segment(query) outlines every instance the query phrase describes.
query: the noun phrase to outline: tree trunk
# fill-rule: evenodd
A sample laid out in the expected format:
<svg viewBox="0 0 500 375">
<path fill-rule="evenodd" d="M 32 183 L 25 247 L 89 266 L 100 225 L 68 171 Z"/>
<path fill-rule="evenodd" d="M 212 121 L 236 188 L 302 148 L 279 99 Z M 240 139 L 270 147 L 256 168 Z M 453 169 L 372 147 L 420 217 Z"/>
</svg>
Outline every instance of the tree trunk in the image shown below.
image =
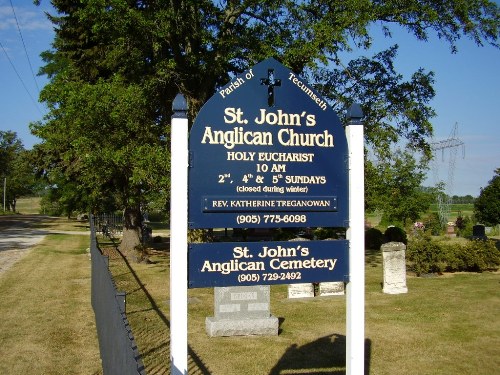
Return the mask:
<svg viewBox="0 0 500 375">
<path fill-rule="evenodd" d="M 141 237 L 142 215 L 139 208 L 133 208 L 129 207 L 124 210 L 124 214 L 123 237 L 120 246 L 120 250 L 125 256 L 131 260 L 138 262 L 142 260 L 141 241 Z"/>
</svg>

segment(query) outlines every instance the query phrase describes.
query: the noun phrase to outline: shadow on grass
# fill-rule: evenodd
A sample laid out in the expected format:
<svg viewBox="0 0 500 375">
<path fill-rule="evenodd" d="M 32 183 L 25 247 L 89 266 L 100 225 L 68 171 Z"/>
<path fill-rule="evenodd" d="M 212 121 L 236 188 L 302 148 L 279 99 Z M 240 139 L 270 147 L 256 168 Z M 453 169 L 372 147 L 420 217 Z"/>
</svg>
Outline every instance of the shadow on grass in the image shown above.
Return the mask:
<svg viewBox="0 0 500 375">
<path fill-rule="evenodd" d="M 136 282 L 138 286 L 137 290 L 141 290 L 146 297 L 152 308 L 165 325 L 167 329 L 170 329 L 170 321 L 161 310 L 145 286 L 141 281 L 137 274 L 131 266 L 128 260 L 119 249 L 117 243 L 112 236 L 110 239 L 116 251 L 120 256 Z M 197 353 L 188 344 L 188 363 L 189 373 L 191 374 L 212 375 Z M 146 353 L 141 353 L 142 356 L 162 350 L 169 349 L 170 342 L 165 343 L 161 343 L 156 347 L 151 349 Z"/>
<path fill-rule="evenodd" d="M 345 367 L 346 363 L 346 337 L 343 335 L 332 334 L 321 338 L 310 343 L 299 347 L 295 344 L 291 345 L 270 372 L 269 375 L 275 375 L 288 374 L 294 371 L 303 375 L 342 375 L 346 373 Z M 371 340 L 367 339 L 365 342 L 365 374 L 370 374 Z M 337 370 L 324 370 L 329 368 L 344 368 Z"/>
<path fill-rule="evenodd" d="M 278 375 L 294 373 L 309 375 L 342 375 L 346 373 L 346 339 L 345 335 L 330 334 L 303 346 L 292 345 L 288 348 L 267 375 Z M 166 328 L 170 329 L 170 321 L 160 308 L 127 259 L 119 250 L 115 240 L 111 239 L 114 248 L 137 284 L 133 291 L 141 291 L 147 299 L 151 308 L 128 312 L 131 315 L 153 310 Z M 188 374 L 211 375 L 212 373 L 201 357 L 192 347 L 188 345 Z M 140 355 L 144 357 L 169 355 L 170 343 L 169 338 L 158 340 Z M 365 374 L 370 374 L 371 340 L 365 340 Z M 148 374 L 164 374 L 167 366 L 163 365 L 154 365 L 148 370 Z M 145 330 L 136 334 L 146 334 Z M 280 321 L 282 324 L 283 317 Z"/>
<path fill-rule="evenodd" d="M 382 265 L 382 254 L 381 250 L 367 249 L 365 249 L 365 261 L 366 265 L 368 265 L 372 267 L 376 267 Z"/>
</svg>

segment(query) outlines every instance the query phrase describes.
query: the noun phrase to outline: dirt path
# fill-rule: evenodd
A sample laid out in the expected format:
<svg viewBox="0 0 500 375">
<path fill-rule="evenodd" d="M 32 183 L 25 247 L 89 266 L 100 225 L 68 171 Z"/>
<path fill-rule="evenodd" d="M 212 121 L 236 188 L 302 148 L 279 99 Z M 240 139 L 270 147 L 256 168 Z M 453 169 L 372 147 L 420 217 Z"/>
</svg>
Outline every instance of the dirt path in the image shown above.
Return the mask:
<svg viewBox="0 0 500 375">
<path fill-rule="evenodd" d="M 38 215 L 16 215 L 14 216 L 0 216 L 0 275 L 23 257 L 28 254 L 30 250 L 44 239 L 47 234 L 54 233 L 67 233 L 88 235 L 88 232 L 70 232 L 56 231 L 43 224 L 49 217 Z"/>
</svg>

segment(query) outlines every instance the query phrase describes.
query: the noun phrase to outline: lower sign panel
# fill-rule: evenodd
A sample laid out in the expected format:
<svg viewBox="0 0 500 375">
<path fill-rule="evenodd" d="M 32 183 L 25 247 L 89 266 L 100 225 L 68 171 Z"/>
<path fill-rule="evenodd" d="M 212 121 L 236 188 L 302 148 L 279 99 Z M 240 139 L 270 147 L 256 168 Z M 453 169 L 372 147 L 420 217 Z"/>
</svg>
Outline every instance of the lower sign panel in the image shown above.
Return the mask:
<svg viewBox="0 0 500 375">
<path fill-rule="evenodd" d="M 304 283 L 343 281 L 348 281 L 347 277 L 349 268 L 348 261 L 348 240 L 334 240 L 332 241 L 296 241 L 229 243 L 206 243 L 189 245 L 189 288 L 237 286 Z"/>
</svg>

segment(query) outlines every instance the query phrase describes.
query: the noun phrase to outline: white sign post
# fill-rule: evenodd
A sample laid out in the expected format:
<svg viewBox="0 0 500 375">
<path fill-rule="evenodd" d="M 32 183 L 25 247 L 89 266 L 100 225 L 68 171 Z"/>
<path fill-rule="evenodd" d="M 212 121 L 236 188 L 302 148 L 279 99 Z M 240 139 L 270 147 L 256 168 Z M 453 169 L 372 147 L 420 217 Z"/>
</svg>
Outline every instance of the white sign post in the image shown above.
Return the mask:
<svg viewBox="0 0 500 375">
<path fill-rule="evenodd" d="M 187 321 L 187 296 L 188 264 L 187 243 L 188 221 L 188 131 L 187 104 L 185 98 L 179 93 L 174 100 L 172 108 L 174 112 L 171 123 L 171 206 L 170 229 L 170 349 L 171 375 L 187 375 L 187 358 L 188 354 L 187 333 L 188 326 Z"/>
<path fill-rule="evenodd" d="M 365 321 L 364 317 L 365 309 L 364 295 L 365 289 L 364 260 L 365 256 L 364 245 L 364 143 L 363 126 L 361 120 L 363 114 L 359 105 L 353 104 L 349 110 L 348 116 L 349 120 L 346 130 L 349 154 L 349 227 L 347 231 L 347 238 L 349 242 L 349 258 L 350 278 L 346 288 L 347 309 L 346 324 L 346 375 L 364 375 Z"/>
</svg>

